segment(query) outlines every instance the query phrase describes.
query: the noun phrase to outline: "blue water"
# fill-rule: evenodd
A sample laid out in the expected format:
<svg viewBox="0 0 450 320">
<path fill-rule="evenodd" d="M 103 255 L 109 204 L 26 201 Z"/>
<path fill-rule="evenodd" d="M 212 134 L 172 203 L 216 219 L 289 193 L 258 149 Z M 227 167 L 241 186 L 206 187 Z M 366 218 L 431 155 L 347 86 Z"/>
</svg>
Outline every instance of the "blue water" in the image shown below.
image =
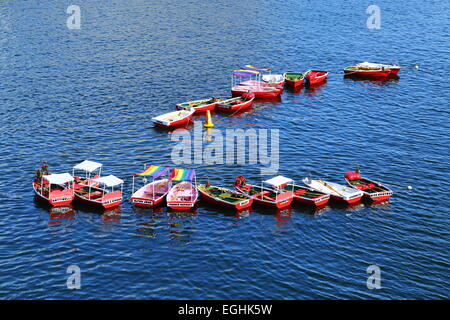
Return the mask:
<svg viewBox="0 0 450 320">
<path fill-rule="evenodd" d="M 0 298 L 5 299 L 402 299 L 449 299 L 449 213 L 448 198 L 449 165 L 448 76 L 440 72 L 449 68 L 448 1 L 376 1 L 381 10 L 381 30 L 371 30 L 366 27 L 368 1 L 331 2 L 327 1 L 170 1 L 131 1 L 77 1 L 81 9 L 81 30 L 69 30 L 66 25 L 68 1 L 9 1 L 0 3 L 0 115 L 2 119 L 0 130 Z M 39 160 L 46 159 L 54 172 L 70 171 L 72 166 L 86 158 L 104 163 L 104 171 L 125 178 L 125 197 L 131 194 L 131 174 L 147 164 L 171 165 L 172 142 L 168 132 L 152 128 L 151 117 L 173 110 L 176 103 L 196 98 L 229 95 L 230 70 L 247 63 L 271 67 L 276 72 L 317 68 L 330 71 L 329 81 L 317 90 L 285 91 L 280 102 L 257 103 L 252 111 L 235 117 L 212 115 L 217 129 L 237 128 L 280 129 L 280 173 L 298 181 L 308 174 L 343 183 L 343 173 L 359 162 L 365 176 L 385 182 L 396 192 L 389 203 L 345 208 L 333 205 L 317 212 L 297 205 L 283 213 L 255 206 L 252 211 L 242 216 L 201 203 L 193 214 L 175 214 L 163 208 L 152 210 L 134 209 L 126 199 L 118 210 L 101 214 L 76 206 L 65 212 L 54 212 L 34 201 L 31 182 Z M 360 61 L 387 61 L 421 68 L 403 68 L 397 80 L 386 82 L 344 80 L 342 68 Z M 214 184 L 231 186 L 236 175 L 245 174 L 250 181 L 260 182 L 260 165 L 194 165 L 199 176 L 208 175 Z M 78 265 L 81 270 L 81 290 L 69 290 L 66 286 L 68 265 Z M 368 265 L 381 267 L 381 290 L 369 290 L 366 285 Z"/>
</svg>

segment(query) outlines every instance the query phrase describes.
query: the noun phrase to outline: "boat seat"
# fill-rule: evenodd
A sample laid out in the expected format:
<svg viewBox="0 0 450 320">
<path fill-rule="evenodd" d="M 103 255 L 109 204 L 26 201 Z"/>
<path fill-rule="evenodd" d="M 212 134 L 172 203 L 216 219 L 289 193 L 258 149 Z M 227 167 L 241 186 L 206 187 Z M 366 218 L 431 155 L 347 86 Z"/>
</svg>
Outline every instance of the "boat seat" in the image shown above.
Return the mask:
<svg viewBox="0 0 450 320">
<path fill-rule="evenodd" d="M 267 196 L 271 193 L 268 191 L 264 191 L 257 193 L 251 196 L 261 198 L 265 196 Z"/>
</svg>

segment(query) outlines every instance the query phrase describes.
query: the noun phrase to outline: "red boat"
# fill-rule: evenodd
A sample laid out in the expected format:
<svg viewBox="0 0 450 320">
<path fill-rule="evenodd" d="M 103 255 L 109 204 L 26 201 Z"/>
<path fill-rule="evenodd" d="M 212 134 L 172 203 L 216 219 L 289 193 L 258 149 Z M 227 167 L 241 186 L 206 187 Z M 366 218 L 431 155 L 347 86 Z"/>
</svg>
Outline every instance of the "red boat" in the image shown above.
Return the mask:
<svg viewBox="0 0 450 320">
<path fill-rule="evenodd" d="M 251 199 L 256 203 L 261 205 L 279 208 L 283 208 L 289 206 L 293 200 L 293 192 L 289 190 L 287 192 L 284 188 L 293 181 L 282 176 L 278 176 L 271 179 L 265 181 L 259 186 L 247 184 L 244 176 L 238 176 L 235 181 L 234 185 L 236 189 L 244 195 Z"/>
<path fill-rule="evenodd" d="M 294 196 L 295 201 L 311 205 L 318 207 L 325 205 L 329 201 L 330 195 L 322 192 L 317 191 L 311 188 L 304 186 L 300 186 L 293 184 L 286 187 L 287 188 L 293 190 Z"/>
<path fill-rule="evenodd" d="M 237 97 L 229 99 L 222 101 L 217 104 L 217 109 L 221 111 L 228 112 L 233 112 L 247 109 L 251 107 L 254 99 L 255 99 L 255 95 L 252 93 L 243 93 L 242 96 Z"/>
<path fill-rule="evenodd" d="M 287 72 L 285 74 L 284 72 L 285 82 L 286 86 L 288 86 L 294 89 L 301 87 L 304 81 L 304 74 L 301 73 Z"/>
<path fill-rule="evenodd" d="M 195 109 L 193 108 L 188 109 L 190 110 L 183 110 L 171 112 L 152 118 L 152 120 L 155 125 L 156 126 L 166 128 L 170 128 L 179 126 L 187 124 L 191 120 L 194 113 L 195 113 Z"/>
<path fill-rule="evenodd" d="M 247 208 L 252 205 L 253 199 L 247 197 L 238 192 L 228 189 L 215 186 L 212 186 L 208 184 L 201 184 L 196 186 L 202 198 L 211 203 L 221 206 L 237 210 L 242 210 Z"/>
<path fill-rule="evenodd" d="M 364 197 L 371 200 L 375 202 L 385 201 L 391 197 L 394 192 L 379 182 L 375 181 L 360 176 L 359 168 L 355 172 L 347 172 L 345 175 L 345 179 L 348 185 L 349 185 L 360 190 L 364 193 Z"/>
<path fill-rule="evenodd" d="M 75 197 L 80 201 L 88 205 L 105 209 L 112 208 L 120 205 L 122 198 L 123 180 L 120 179 L 112 175 L 110 175 L 86 180 L 84 184 L 75 184 Z M 117 186 L 120 186 L 120 189 L 116 189 Z"/>
<path fill-rule="evenodd" d="M 194 108 L 195 112 L 196 113 L 200 113 L 214 110 L 217 105 L 218 101 L 219 102 L 223 100 L 215 98 L 209 98 L 211 99 L 206 99 L 200 100 L 190 101 L 182 103 L 176 105 L 177 110 L 189 110 L 190 108 Z"/>
<path fill-rule="evenodd" d="M 391 76 L 397 76 L 398 72 L 400 71 L 401 67 L 397 65 L 393 65 L 377 63 L 364 62 L 358 64 L 355 66 L 349 66 L 344 69 L 344 74 L 347 76 L 351 76 L 367 78 L 385 78 Z"/>
<path fill-rule="evenodd" d="M 308 70 L 305 74 L 304 78 L 304 82 L 305 86 L 309 87 L 322 84 L 322 83 L 326 81 L 328 75 L 328 71 L 314 70 Z"/>
<path fill-rule="evenodd" d="M 67 206 L 72 202 L 74 198 L 73 177 L 68 173 L 63 173 L 59 174 L 37 175 L 33 183 L 33 189 L 37 197 L 41 200 L 53 206 Z"/>
</svg>

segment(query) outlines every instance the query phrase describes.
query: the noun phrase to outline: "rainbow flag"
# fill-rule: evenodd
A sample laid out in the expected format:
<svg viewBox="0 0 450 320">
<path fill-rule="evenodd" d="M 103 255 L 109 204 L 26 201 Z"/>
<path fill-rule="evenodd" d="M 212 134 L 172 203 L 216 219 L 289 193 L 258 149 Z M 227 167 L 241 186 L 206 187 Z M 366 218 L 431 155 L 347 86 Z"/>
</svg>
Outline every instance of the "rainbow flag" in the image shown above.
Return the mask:
<svg viewBox="0 0 450 320">
<path fill-rule="evenodd" d="M 258 68 L 252 65 L 245 65 L 246 66 L 242 67 L 242 69 L 251 70 L 259 71 L 260 72 L 265 71 L 269 71 L 272 69 L 268 68 Z"/>
<path fill-rule="evenodd" d="M 149 166 L 149 167 L 142 172 L 140 173 L 135 173 L 135 175 L 142 176 L 150 176 L 154 179 L 157 178 L 167 172 L 170 169 L 167 167 L 163 167 L 152 165 Z"/>
<path fill-rule="evenodd" d="M 235 76 L 250 76 L 257 75 L 261 72 L 256 70 L 251 70 L 245 69 L 247 70 L 241 69 L 237 69 L 239 70 L 233 70 L 233 73 L 231 73 Z"/>
<path fill-rule="evenodd" d="M 195 175 L 195 169 L 184 169 L 174 168 L 173 170 L 172 168 L 171 178 L 172 180 L 177 181 L 192 181 Z"/>
</svg>

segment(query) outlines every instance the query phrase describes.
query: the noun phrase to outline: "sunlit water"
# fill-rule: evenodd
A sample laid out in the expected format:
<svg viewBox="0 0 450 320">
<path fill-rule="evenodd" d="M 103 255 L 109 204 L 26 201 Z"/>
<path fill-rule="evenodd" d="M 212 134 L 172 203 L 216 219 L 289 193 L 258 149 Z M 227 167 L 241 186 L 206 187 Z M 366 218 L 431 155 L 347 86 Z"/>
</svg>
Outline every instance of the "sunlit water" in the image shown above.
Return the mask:
<svg viewBox="0 0 450 320">
<path fill-rule="evenodd" d="M 58 1 L 4 2 L 0 3 L 1 145 L 0 180 L 0 297 L 8 299 L 202 299 L 449 298 L 448 214 L 449 148 L 448 75 L 442 72 L 448 67 L 448 1 L 376 1 L 382 13 L 381 30 L 369 30 L 366 25 L 368 2 L 288 1 L 170 1 L 162 3 L 136 1 L 81 1 L 81 30 L 69 30 L 66 25 L 68 3 Z M 254 109 L 235 117 L 213 114 L 215 129 L 280 129 L 280 173 L 299 181 L 307 174 L 342 183 L 344 172 L 359 162 L 365 175 L 386 183 L 396 192 L 389 203 L 345 208 L 334 205 L 318 212 L 294 204 L 290 210 L 280 212 L 255 206 L 252 211 L 239 215 L 201 203 L 193 214 L 170 213 L 164 208 L 153 210 L 133 209 L 127 199 L 118 210 L 102 214 L 78 206 L 62 211 L 51 211 L 34 201 L 31 182 L 39 160 L 46 159 L 54 172 L 70 171 L 72 166 L 86 158 L 104 163 L 104 171 L 124 178 L 126 199 L 131 193 L 131 174 L 142 169 L 145 163 L 173 166 L 171 153 L 174 143 L 166 131 L 153 129 L 151 117 L 173 110 L 176 103 L 197 98 L 229 96 L 230 70 L 247 63 L 272 67 L 275 72 L 296 71 L 318 68 L 330 71 L 329 81 L 317 90 L 285 91 L 280 102 L 256 103 Z M 421 69 L 403 68 L 398 80 L 387 82 L 355 81 L 341 77 L 344 67 L 365 60 L 395 62 L 405 66 L 419 65 Z M 269 177 L 260 175 L 261 165 L 193 165 L 200 177 L 206 175 L 217 185 L 232 186 L 235 176 L 242 174 L 255 183 Z M 368 265 L 381 267 L 382 290 L 369 290 L 366 285 Z M 67 290 L 67 266 L 78 265 L 81 269 L 81 290 Z"/>
</svg>

